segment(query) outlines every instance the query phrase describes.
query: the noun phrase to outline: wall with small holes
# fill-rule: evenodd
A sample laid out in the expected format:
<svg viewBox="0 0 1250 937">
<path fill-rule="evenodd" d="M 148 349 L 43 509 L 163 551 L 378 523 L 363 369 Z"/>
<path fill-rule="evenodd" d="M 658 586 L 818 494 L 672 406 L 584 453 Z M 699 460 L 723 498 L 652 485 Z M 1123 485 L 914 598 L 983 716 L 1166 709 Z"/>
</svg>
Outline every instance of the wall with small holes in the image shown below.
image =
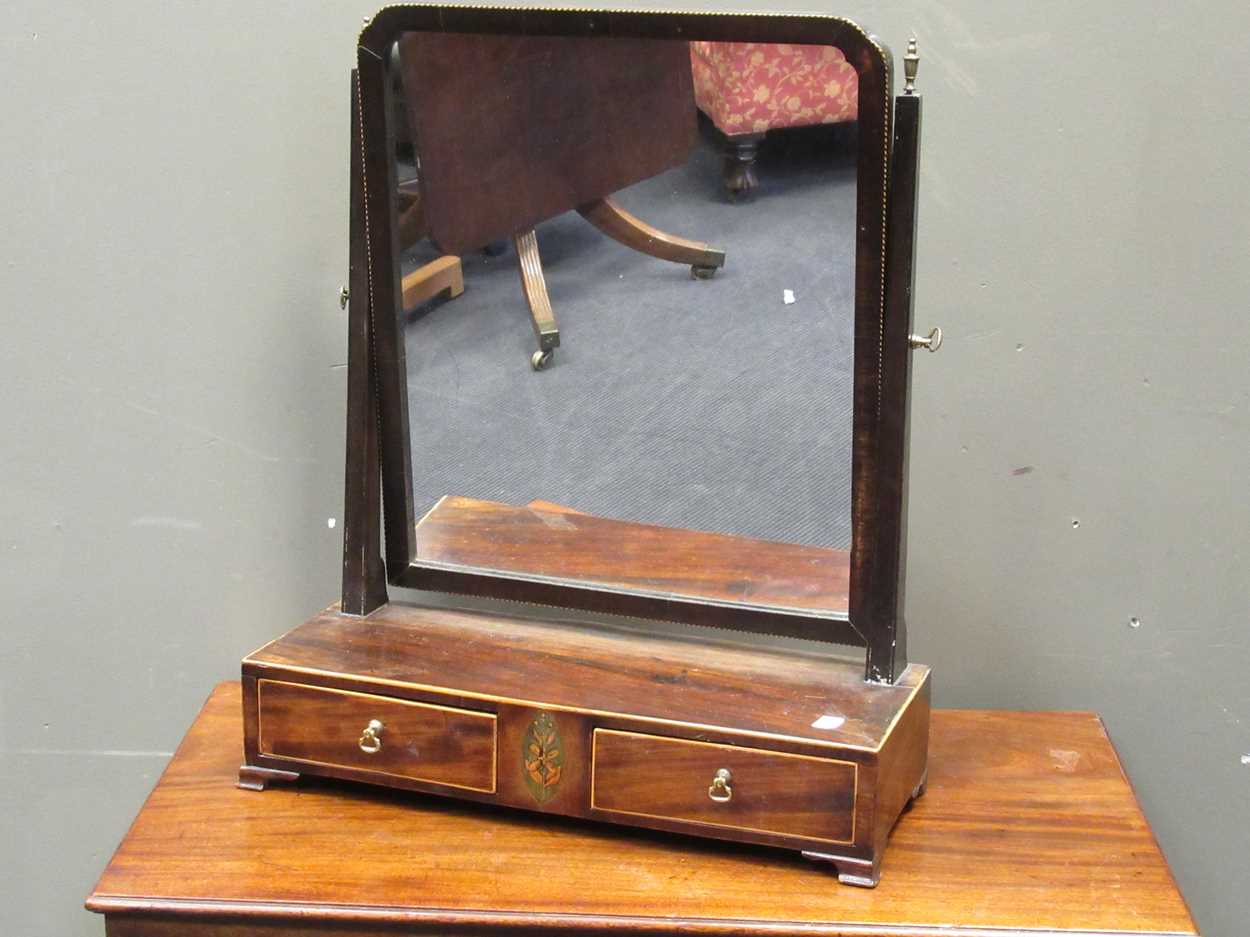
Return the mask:
<svg viewBox="0 0 1250 937">
<path fill-rule="evenodd" d="M 348 71 L 364 3 L 16 3 L 1 18 L 0 289 L 7 312 L 1 349 L 0 552 L 6 613 L 0 671 L 1 933 L 28 935 L 102 934 L 80 904 L 212 684 L 236 675 L 239 657 L 337 597 L 339 566 L 346 325 L 335 298 L 346 266 Z M 934 666 L 937 706 L 1090 709 L 1101 712 L 1204 935 L 1239 937 L 1250 914 L 1250 690 L 1250 551 L 1250 381 L 1247 377 L 1250 203 L 1244 166 L 1250 135 L 1237 95 L 1246 83 L 1250 7 L 1230 0 L 1157 9 L 1132 3 L 848 2 L 835 10 L 863 22 L 901 53 L 912 32 L 919 38 L 925 114 L 916 325 L 944 327 L 945 348 L 916 358 L 908 598 L 912 658 Z"/>
</svg>

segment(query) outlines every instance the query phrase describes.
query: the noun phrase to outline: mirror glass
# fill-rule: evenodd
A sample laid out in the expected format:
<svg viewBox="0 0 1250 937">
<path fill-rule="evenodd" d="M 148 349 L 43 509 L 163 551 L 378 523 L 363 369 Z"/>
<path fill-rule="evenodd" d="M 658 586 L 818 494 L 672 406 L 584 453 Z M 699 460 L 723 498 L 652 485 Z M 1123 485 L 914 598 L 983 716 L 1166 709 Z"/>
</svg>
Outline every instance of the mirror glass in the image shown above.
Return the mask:
<svg viewBox="0 0 1250 937">
<path fill-rule="evenodd" d="M 394 199 L 401 277 L 418 566 L 670 598 L 846 618 L 849 569 L 856 224 L 856 74 L 838 49 L 821 46 L 408 32 L 394 44 L 391 124 L 398 169 Z"/>
</svg>

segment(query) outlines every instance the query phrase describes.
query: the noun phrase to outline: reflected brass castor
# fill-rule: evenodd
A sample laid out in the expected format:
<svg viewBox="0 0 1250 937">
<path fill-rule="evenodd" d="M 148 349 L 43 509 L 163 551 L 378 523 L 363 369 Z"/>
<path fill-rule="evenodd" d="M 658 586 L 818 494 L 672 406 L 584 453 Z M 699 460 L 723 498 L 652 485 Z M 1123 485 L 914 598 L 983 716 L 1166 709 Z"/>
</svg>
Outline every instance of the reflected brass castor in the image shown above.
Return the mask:
<svg viewBox="0 0 1250 937">
<path fill-rule="evenodd" d="M 715 274 L 718 268 L 716 266 L 702 265 L 693 265 L 691 268 L 691 276 L 695 279 L 711 279 Z"/>
<path fill-rule="evenodd" d="M 553 358 L 554 353 L 554 349 L 544 351 L 540 350 L 535 352 L 531 357 L 530 362 L 533 370 L 540 371 L 549 366 Z"/>
</svg>

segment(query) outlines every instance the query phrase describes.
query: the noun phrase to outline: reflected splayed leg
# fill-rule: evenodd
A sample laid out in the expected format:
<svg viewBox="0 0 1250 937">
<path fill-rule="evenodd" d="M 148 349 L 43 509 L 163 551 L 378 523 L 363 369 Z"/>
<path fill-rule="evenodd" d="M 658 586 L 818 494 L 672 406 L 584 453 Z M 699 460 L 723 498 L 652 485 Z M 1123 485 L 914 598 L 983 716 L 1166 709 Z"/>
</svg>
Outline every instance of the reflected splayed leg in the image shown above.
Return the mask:
<svg viewBox="0 0 1250 937">
<path fill-rule="evenodd" d="M 649 225 L 627 211 L 608 196 L 582 205 L 577 210 L 584 218 L 609 237 L 639 252 L 664 260 L 691 265 L 693 276 L 700 278 L 708 278 L 725 263 L 725 253 L 705 243 L 686 239 L 665 233 Z"/>
<path fill-rule="evenodd" d="M 531 365 L 536 370 L 542 370 L 550 364 L 555 349 L 560 343 L 559 331 L 546 287 L 535 231 L 531 228 L 512 236 L 517 255 L 523 290 L 529 306 L 533 327 L 540 347 L 531 358 Z"/>
<path fill-rule="evenodd" d="M 403 277 L 401 285 L 403 310 L 410 311 L 418 305 L 446 291 L 448 298 L 455 298 L 464 292 L 463 276 L 460 258 L 452 255 L 445 255 L 432 261 Z"/>
</svg>

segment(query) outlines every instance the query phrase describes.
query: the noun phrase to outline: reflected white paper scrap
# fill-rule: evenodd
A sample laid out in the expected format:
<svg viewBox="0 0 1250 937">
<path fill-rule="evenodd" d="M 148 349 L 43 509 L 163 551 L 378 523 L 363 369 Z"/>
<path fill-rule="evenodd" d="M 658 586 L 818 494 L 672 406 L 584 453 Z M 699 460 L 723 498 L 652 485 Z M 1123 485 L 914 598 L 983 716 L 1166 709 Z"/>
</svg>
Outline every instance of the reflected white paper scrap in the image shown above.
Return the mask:
<svg viewBox="0 0 1250 937">
<path fill-rule="evenodd" d="M 795 303 L 796 299 L 793 291 L 789 289 L 783 289 L 783 303 L 787 305 Z"/>
<path fill-rule="evenodd" d="M 845 721 L 845 717 L 829 714 L 818 717 L 811 725 L 812 728 L 817 729 L 832 730 L 841 727 Z"/>
</svg>

